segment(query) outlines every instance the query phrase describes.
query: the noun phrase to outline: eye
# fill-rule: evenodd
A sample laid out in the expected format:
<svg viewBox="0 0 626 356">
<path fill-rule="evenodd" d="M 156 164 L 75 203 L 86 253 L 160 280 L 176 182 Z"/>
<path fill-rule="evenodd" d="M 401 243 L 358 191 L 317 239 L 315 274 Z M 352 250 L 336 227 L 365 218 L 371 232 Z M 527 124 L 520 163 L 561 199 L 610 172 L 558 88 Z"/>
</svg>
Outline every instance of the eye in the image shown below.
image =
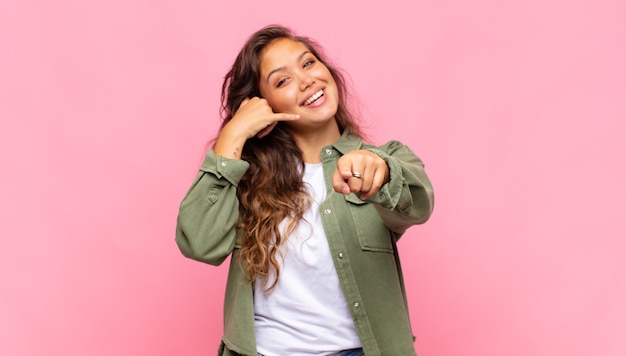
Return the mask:
<svg viewBox="0 0 626 356">
<path fill-rule="evenodd" d="M 287 80 L 287 78 L 283 78 L 281 79 L 276 83 L 276 87 L 281 87 Z"/>
<path fill-rule="evenodd" d="M 306 61 L 305 62 L 303 65 L 304 68 L 308 67 L 314 64 L 315 62 L 315 61 L 311 59 Z"/>
</svg>

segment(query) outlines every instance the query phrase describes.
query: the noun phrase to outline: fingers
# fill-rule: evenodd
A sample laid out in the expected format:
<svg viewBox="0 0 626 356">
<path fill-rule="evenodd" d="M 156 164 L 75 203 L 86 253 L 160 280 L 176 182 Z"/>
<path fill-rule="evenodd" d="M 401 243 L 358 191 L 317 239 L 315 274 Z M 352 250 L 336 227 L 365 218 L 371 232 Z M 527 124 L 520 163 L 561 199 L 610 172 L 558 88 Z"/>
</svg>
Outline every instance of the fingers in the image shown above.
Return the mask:
<svg viewBox="0 0 626 356">
<path fill-rule="evenodd" d="M 349 185 L 347 184 L 347 180 L 344 178 L 339 169 L 335 169 L 332 179 L 332 185 L 335 192 L 346 195 L 350 194 L 351 190 Z"/>
<path fill-rule="evenodd" d="M 238 108 L 239 109 L 245 106 L 250 100 L 251 99 L 247 97 L 245 98 L 244 98 Z"/>
<path fill-rule="evenodd" d="M 332 184 L 335 191 L 342 194 L 347 195 L 351 193 L 361 193 L 360 198 L 366 199 L 374 195 L 382 186 L 385 173 L 378 170 L 373 171 L 369 170 L 365 170 L 365 173 L 357 174 L 361 172 L 355 171 L 349 174 L 348 179 L 343 177 L 348 175 L 343 173 L 340 169 L 336 169 L 333 175 Z"/>
<path fill-rule="evenodd" d="M 369 198 L 377 193 L 380 189 L 384 183 L 385 173 L 383 169 L 377 169 L 373 174 L 367 175 L 368 179 L 363 181 L 361 189 L 362 193 L 361 195 L 361 199 L 365 199 Z"/>
<path fill-rule="evenodd" d="M 372 152 L 363 150 L 359 150 L 350 152 L 339 159 L 337 165 L 333 178 L 333 188 L 337 193 L 348 194 L 351 192 L 356 193 L 360 192 L 361 199 L 366 199 L 372 196 L 378 192 L 386 180 L 389 168 L 384 160 Z"/>
<path fill-rule="evenodd" d="M 256 136 L 260 138 L 264 137 L 270 133 L 276 126 L 277 122 L 282 121 L 291 121 L 299 119 L 300 115 L 284 113 L 274 113 L 266 99 L 257 97 L 243 99 L 239 107 L 228 124 L 230 131 L 235 132 L 235 136 L 247 139 Z"/>
<path fill-rule="evenodd" d="M 243 109 L 246 105 L 250 104 L 249 109 L 257 111 L 257 114 L 262 113 L 268 114 L 264 116 L 266 116 L 272 119 L 272 121 L 291 121 L 299 119 L 300 115 L 296 114 L 282 113 L 274 113 L 273 110 L 265 98 L 254 97 L 252 98 L 245 98 L 240 105 L 238 109 Z"/>
<path fill-rule="evenodd" d="M 273 117 L 276 121 L 291 121 L 296 120 L 300 118 L 300 115 L 296 114 L 279 113 L 275 113 Z"/>
</svg>

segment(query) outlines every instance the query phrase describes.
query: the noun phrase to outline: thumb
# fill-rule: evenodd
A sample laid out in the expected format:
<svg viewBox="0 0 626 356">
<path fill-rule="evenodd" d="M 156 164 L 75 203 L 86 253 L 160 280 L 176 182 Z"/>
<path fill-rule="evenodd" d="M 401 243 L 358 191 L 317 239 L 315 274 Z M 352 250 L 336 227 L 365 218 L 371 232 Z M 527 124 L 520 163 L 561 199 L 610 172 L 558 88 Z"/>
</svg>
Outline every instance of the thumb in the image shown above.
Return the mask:
<svg viewBox="0 0 626 356">
<path fill-rule="evenodd" d="M 346 182 L 346 181 L 342 174 L 339 170 L 340 169 L 336 168 L 333 174 L 332 181 L 332 185 L 335 192 L 340 193 L 345 195 L 350 194 L 350 188 Z"/>
</svg>

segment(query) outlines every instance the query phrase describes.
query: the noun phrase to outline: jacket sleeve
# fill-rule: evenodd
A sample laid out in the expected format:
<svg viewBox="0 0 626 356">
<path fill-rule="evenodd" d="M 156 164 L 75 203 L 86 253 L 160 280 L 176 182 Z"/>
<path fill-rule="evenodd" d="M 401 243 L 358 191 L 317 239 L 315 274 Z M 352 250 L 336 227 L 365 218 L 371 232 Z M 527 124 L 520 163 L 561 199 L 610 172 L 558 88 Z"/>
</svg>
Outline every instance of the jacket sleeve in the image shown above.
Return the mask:
<svg viewBox="0 0 626 356">
<path fill-rule="evenodd" d="M 232 251 L 234 247 L 237 235 L 237 224 L 239 216 L 239 203 L 236 193 L 237 186 L 242 177 L 249 167 L 248 163 L 242 160 L 233 160 L 215 156 L 213 150 L 208 150 L 200 170 L 193 183 L 180 204 L 176 230 L 176 242 L 183 255 L 189 258 L 214 265 L 220 265 Z"/>
<path fill-rule="evenodd" d="M 382 158 L 390 168 L 390 180 L 382 186 L 377 194 L 367 199 L 368 202 L 373 203 L 385 224 L 392 231 L 401 234 L 412 225 L 425 223 L 431 215 L 434 205 L 434 199 L 433 188 L 430 181 L 425 172 L 423 162 L 413 153 L 409 147 L 397 141 L 391 141 L 386 144 L 377 148 L 368 149 Z"/>
</svg>

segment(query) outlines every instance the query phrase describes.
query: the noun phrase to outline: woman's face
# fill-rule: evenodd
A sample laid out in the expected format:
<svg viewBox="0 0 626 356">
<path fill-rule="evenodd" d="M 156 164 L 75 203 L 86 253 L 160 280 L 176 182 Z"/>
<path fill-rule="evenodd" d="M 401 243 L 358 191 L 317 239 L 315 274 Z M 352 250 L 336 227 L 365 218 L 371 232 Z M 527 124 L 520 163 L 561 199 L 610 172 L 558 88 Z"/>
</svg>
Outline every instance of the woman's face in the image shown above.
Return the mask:
<svg viewBox="0 0 626 356">
<path fill-rule="evenodd" d="M 314 56 L 303 43 L 284 38 L 272 42 L 261 52 L 259 87 L 261 94 L 268 102 L 274 112 L 298 114 L 302 117 L 298 121 L 289 122 L 289 125 L 305 127 L 315 127 L 333 120 L 338 109 L 338 92 L 336 84 L 327 67 Z"/>
</svg>

